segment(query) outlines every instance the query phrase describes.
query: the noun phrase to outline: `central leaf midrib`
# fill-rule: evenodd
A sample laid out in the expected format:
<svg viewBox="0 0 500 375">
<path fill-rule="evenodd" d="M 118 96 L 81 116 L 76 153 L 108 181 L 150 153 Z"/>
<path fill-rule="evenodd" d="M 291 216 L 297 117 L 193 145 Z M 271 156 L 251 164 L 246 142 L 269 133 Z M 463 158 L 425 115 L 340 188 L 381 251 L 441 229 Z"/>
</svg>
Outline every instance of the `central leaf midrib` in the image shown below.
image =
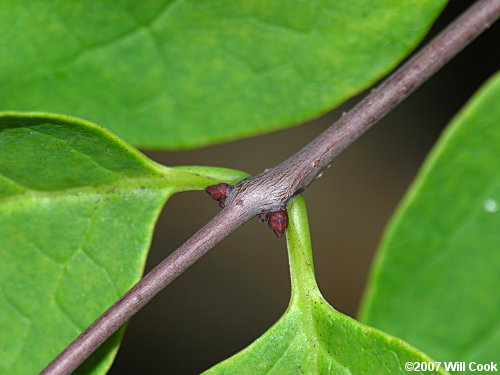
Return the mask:
<svg viewBox="0 0 500 375">
<path fill-rule="evenodd" d="M 314 347 L 317 348 L 315 352 L 319 350 L 323 345 L 319 339 L 314 324 L 313 310 L 312 301 L 317 299 L 317 297 L 308 295 L 307 297 L 301 298 L 296 301 L 298 307 L 302 313 L 301 316 L 301 324 L 303 328 L 306 338 L 311 344 L 316 343 L 319 345 Z"/>
<path fill-rule="evenodd" d="M 314 374 L 319 374 L 318 369 L 317 357 L 322 351 L 329 353 L 327 346 L 320 338 L 314 323 L 314 318 L 313 309 L 314 311 L 313 301 L 315 301 L 324 307 L 331 308 L 327 301 L 322 296 L 318 290 L 319 295 L 314 295 L 307 298 L 300 299 L 296 302 L 299 304 L 299 308 L 302 312 L 302 326 L 307 339 L 312 344 L 317 344 L 314 346 L 315 362 L 311 368 L 314 372 Z M 341 366 L 347 369 L 349 368 L 340 362 L 333 356 L 329 354 L 331 360 Z"/>
<path fill-rule="evenodd" d="M 109 183 L 92 186 L 87 186 L 73 187 L 65 189 L 47 191 L 39 190 L 35 190 L 22 185 L 25 190 L 21 193 L 9 195 L 5 197 L 0 197 L 0 205 L 18 201 L 24 198 L 43 198 L 58 197 L 76 195 L 80 193 L 103 194 L 109 193 L 118 190 L 122 191 L 139 189 L 142 188 L 151 188 L 165 190 L 174 189 L 180 187 L 171 179 L 159 176 L 157 177 L 153 177 L 125 178 L 121 180 L 118 180 L 113 183 Z"/>
</svg>

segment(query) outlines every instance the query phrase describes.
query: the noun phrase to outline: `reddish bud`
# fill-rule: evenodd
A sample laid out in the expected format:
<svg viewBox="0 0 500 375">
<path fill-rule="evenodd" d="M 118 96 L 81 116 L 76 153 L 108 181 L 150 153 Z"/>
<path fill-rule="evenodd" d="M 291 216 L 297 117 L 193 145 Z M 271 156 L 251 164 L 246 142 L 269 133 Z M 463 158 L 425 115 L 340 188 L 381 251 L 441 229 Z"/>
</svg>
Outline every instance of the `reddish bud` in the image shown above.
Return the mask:
<svg viewBox="0 0 500 375">
<path fill-rule="evenodd" d="M 288 217 L 286 211 L 287 210 L 279 210 L 281 211 L 277 211 L 269 213 L 268 226 L 273 230 L 275 234 L 278 238 L 282 238 L 288 225 Z"/>
<path fill-rule="evenodd" d="M 205 188 L 205 191 L 215 200 L 219 202 L 219 206 L 223 208 L 224 206 L 225 208 L 225 200 L 230 187 L 230 185 L 223 183 L 219 183 L 221 184 L 212 185 Z"/>
<path fill-rule="evenodd" d="M 259 216 L 259 221 L 261 222 L 265 222 L 267 221 L 269 217 L 269 213 L 260 213 Z"/>
</svg>

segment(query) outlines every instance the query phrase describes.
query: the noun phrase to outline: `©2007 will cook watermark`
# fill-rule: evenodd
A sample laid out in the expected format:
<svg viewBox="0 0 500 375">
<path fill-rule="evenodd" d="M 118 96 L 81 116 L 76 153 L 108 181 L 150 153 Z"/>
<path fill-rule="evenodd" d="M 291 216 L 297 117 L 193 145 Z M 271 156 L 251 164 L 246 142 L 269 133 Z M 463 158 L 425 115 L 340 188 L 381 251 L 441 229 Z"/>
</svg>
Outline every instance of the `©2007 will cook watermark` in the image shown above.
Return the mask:
<svg viewBox="0 0 500 375">
<path fill-rule="evenodd" d="M 480 373 L 491 372 L 498 372 L 498 363 L 492 362 L 484 363 L 480 363 L 472 361 L 468 362 L 462 361 L 464 362 L 406 362 L 404 366 L 406 371 L 423 372 L 433 372 L 438 371 L 443 369 L 448 372 Z"/>
</svg>

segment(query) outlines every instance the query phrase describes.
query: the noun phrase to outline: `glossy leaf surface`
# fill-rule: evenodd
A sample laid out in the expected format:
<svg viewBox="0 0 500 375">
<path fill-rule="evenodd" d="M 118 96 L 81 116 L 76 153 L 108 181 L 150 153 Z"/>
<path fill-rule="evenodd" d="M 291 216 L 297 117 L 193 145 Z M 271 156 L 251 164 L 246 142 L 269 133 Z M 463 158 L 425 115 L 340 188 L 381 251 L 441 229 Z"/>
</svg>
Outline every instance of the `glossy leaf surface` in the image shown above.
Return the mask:
<svg viewBox="0 0 500 375">
<path fill-rule="evenodd" d="M 197 189 L 222 181 L 233 183 L 247 175 L 225 169 L 204 167 L 168 168 L 156 164 L 98 126 L 80 120 L 45 114 L 0 113 L 0 374 L 32 375 L 38 372 L 87 326 L 141 277 L 154 225 L 161 208 L 169 196 L 178 191 Z M 122 330 L 107 341 L 80 369 L 81 374 L 105 374 L 117 350 Z"/>
<path fill-rule="evenodd" d="M 406 372 L 403 365 L 407 362 L 420 362 L 429 360 L 426 356 L 401 340 L 364 325 L 334 310 L 322 297 L 316 284 L 313 267 L 310 238 L 306 210 L 303 199 L 300 195 L 288 205 L 290 225 L 286 232 L 289 255 L 292 286 L 291 302 L 286 312 L 276 324 L 252 344 L 241 352 L 203 373 L 205 375 L 277 375 L 322 374 L 329 375 L 346 374 L 355 375 L 378 374 L 447 374 L 443 371 Z"/>
<path fill-rule="evenodd" d="M 475 361 L 479 363 L 497 361 L 500 350 L 500 338 L 498 326 L 498 314 L 500 310 L 500 107 L 500 74 L 496 74 L 470 101 L 451 123 L 432 152 L 392 221 L 382 243 L 365 299 L 361 316 L 363 321 L 404 339 L 441 361 Z"/>
<path fill-rule="evenodd" d="M 323 113 L 368 86 L 396 65 L 421 39 L 445 3 L 445 0 L 276 0 L 272 1 L 196 0 L 122 0 L 112 1 L 90 0 L 55 1 L 5 0 L 0 5 L 0 109 L 57 112 L 85 118 L 101 124 L 135 145 L 152 148 L 173 149 L 199 146 L 267 132 L 302 122 Z"/>
</svg>

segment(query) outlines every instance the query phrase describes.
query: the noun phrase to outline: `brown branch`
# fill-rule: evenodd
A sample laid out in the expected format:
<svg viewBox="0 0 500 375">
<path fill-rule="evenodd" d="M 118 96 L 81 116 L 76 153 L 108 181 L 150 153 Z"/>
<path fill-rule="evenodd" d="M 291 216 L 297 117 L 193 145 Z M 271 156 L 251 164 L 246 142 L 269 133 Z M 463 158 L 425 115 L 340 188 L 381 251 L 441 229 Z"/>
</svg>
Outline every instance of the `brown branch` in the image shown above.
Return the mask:
<svg viewBox="0 0 500 375">
<path fill-rule="evenodd" d="M 158 293 L 204 254 L 241 225 L 257 214 L 282 209 L 291 197 L 304 190 L 332 160 L 447 62 L 496 20 L 500 14 L 500 0 L 480 0 L 410 60 L 389 77 L 354 108 L 343 116 L 334 124 L 298 152 L 277 166 L 261 174 L 243 181 L 230 190 L 226 202 L 226 207 L 184 244 L 163 261 L 111 307 L 44 369 L 40 374 L 47 375 L 68 374 L 77 368 L 96 348 Z"/>
</svg>

